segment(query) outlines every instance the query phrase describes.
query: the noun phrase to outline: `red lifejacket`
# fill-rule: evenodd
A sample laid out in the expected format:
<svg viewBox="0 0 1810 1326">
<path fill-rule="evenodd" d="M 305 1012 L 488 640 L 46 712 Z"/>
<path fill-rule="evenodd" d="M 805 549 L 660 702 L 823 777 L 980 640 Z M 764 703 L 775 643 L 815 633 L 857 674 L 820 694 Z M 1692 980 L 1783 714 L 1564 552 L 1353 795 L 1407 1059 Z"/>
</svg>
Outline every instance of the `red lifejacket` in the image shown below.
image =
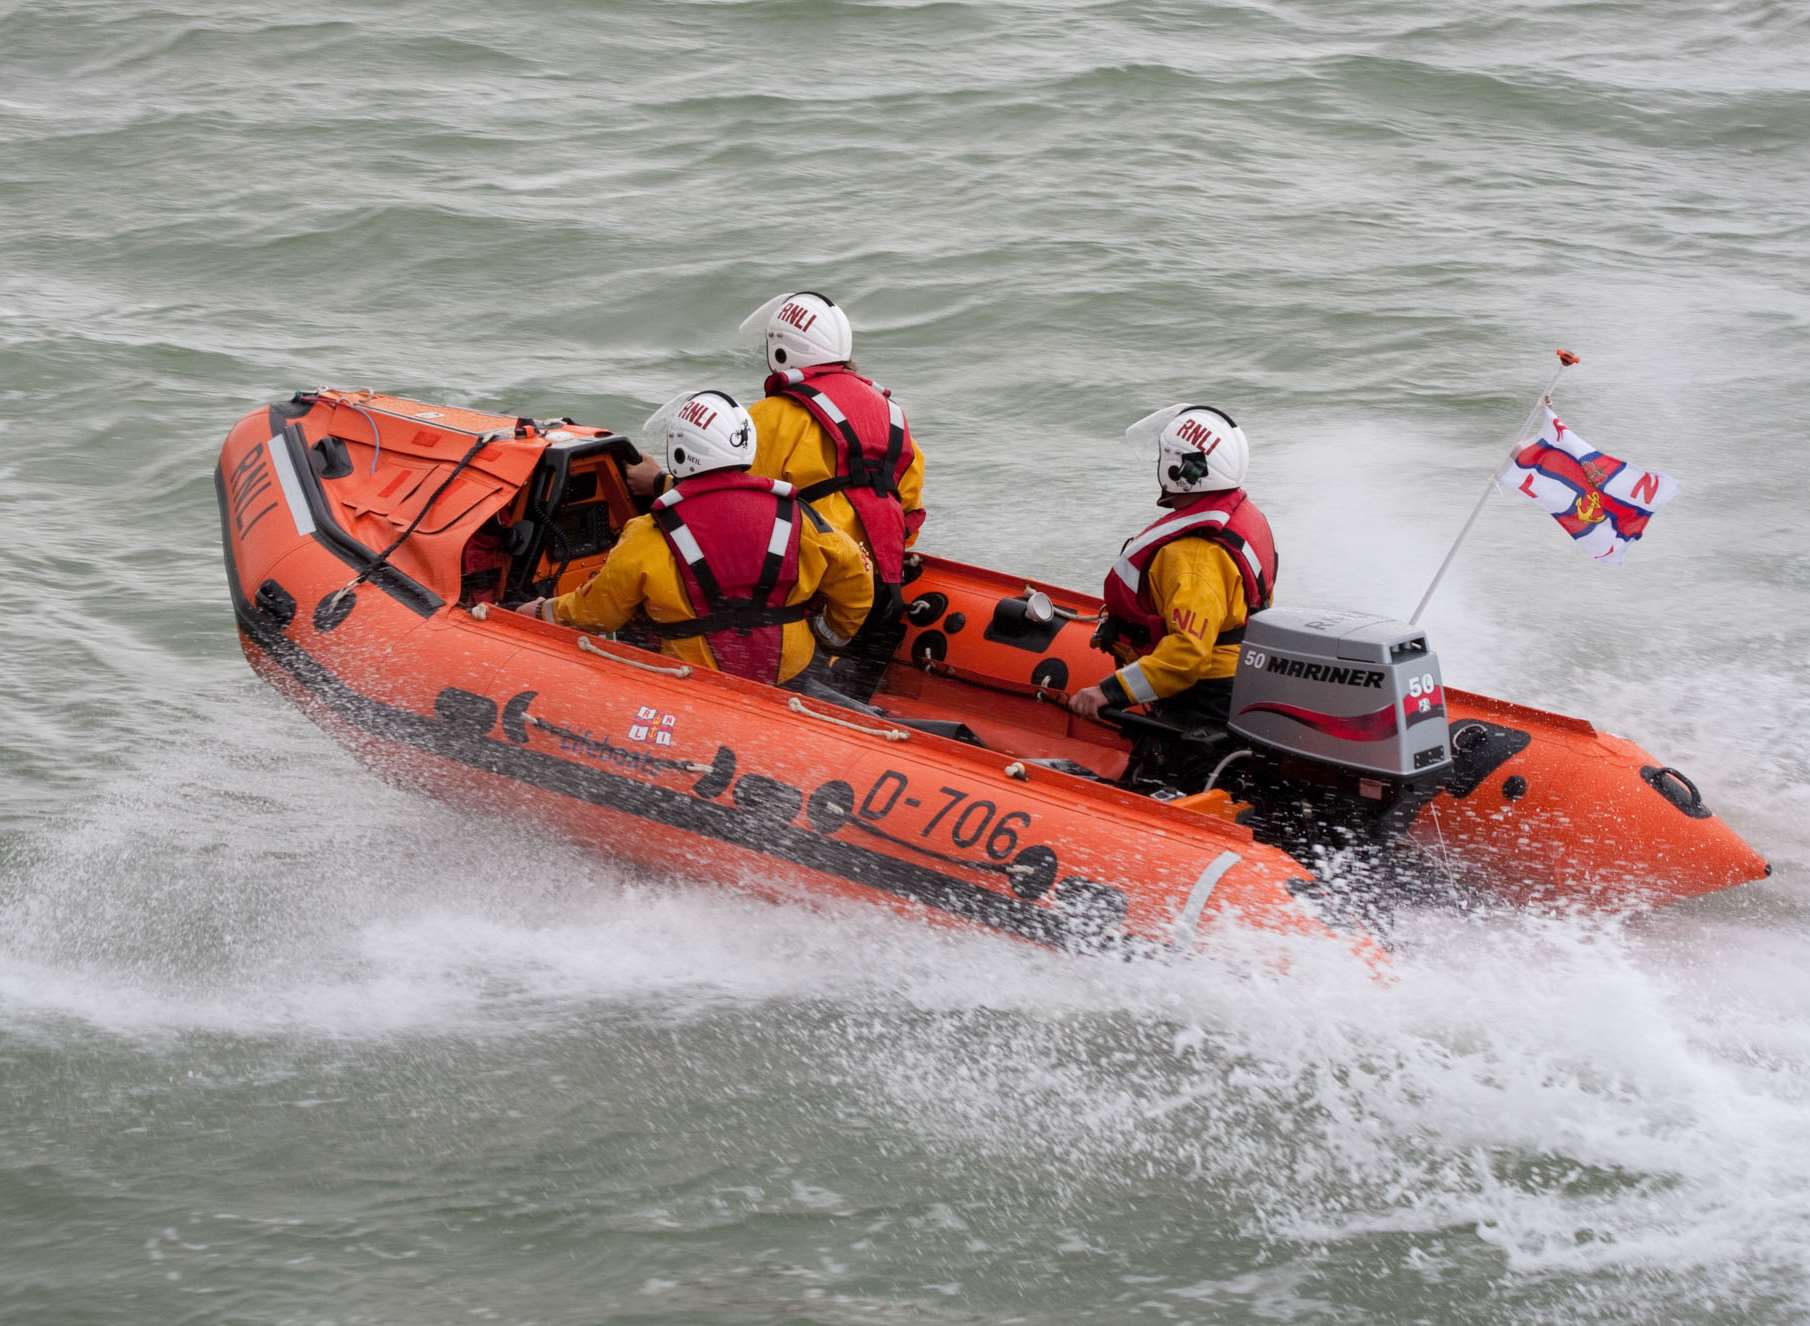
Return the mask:
<svg viewBox="0 0 1810 1326">
<path fill-rule="evenodd" d="M 681 480 L 653 503 L 652 514 L 679 564 L 682 582 L 696 617 L 692 621 L 652 624 L 653 633 L 663 639 L 705 636 L 721 670 L 766 683 L 778 682 L 784 624 L 805 619 L 807 604 L 787 605 L 798 579 L 800 536 L 798 504 L 791 485 L 734 471 L 718 471 Z"/>
<path fill-rule="evenodd" d="M 472 603 L 492 603 L 497 601 L 497 588 L 502 570 L 510 563 L 501 536 L 492 523 L 487 523 L 470 537 L 461 555 L 461 594 L 464 601 Z"/>
<path fill-rule="evenodd" d="M 923 512 L 905 513 L 897 487 L 917 454 L 903 410 L 885 390 L 840 363 L 774 373 L 764 383 L 768 396 L 786 396 L 804 407 L 836 445 L 837 471 L 833 477 L 805 487 L 797 495 L 808 503 L 837 492 L 844 493 L 862 522 L 881 582 L 895 586 L 901 583 L 906 532 L 922 524 Z"/>
<path fill-rule="evenodd" d="M 1103 596 L 1116 636 L 1135 648 L 1140 655 L 1150 653 L 1168 630 L 1164 617 L 1153 600 L 1144 575 L 1160 548 L 1179 538 L 1203 537 L 1227 549 L 1241 576 L 1247 616 L 1270 606 L 1277 569 L 1277 554 L 1268 520 L 1241 488 L 1206 494 L 1180 508 L 1164 514 L 1125 544 L 1120 557 L 1106 577 Z M 1244 636 L 1243 625 L 1220 631 L 1214 644 L 1235 642 Z"/>
</svg>

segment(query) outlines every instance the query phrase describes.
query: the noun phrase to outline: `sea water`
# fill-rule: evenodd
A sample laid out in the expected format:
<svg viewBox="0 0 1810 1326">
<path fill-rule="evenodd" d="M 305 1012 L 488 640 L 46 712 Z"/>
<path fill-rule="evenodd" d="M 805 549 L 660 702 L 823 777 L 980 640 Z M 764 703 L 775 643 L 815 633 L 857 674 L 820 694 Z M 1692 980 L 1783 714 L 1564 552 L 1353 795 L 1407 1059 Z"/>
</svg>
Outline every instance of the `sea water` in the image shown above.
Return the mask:
<svg viewBox="0 0 1810 1326">
<path fill-rule="evenodd" d="M 415 3 L 32 0 L 0 6 L 0 1321 L 11 1323 L 1800 1322 L 1810 1315 L 1810 974 L 1806 974 L 1810 571 L 1802 552 L 1810 317 L 1810 19 L 1791 3 L 857 3 Z M 903 400 L 929 458 L 925 549 L 1086 588 L 1152 511 L 1153 475 L 1115 441 L 1126 424 L 1170 400 L 1220 405 L 1252 438 L 1251 488 L 1279 531 L 1284 599 L 1407 614 L 1563 345 L 1582 355 L 1557 404 L 1583 436 L 1685 485 L 1620 571 L 1592 567 L 1537 510 L 1493 500 L 1425 619 L 1452 683 L 1590 717 L 1677 764 L 1778 869 L 1771 881 L 1651 915 L 1406 917 L 1388 983 L 1312 951 L 1279 966 L 1237 934 L 1189 963 L 1078 961 L 857 906 L 776 908 L 719 888 L 635 877 L 508 818 L 475 820 L 378 782 L 245 669 L 223 582 L 211 471 L 224 430 L 245 410 L 323 382 L 634 429 L 650 408 L 687 386 L 757 394 L 761 369 L 732 335 L 748 309 L 799 286 L 828 291 L 851 312 L 861 362 Z"/>
</svg>

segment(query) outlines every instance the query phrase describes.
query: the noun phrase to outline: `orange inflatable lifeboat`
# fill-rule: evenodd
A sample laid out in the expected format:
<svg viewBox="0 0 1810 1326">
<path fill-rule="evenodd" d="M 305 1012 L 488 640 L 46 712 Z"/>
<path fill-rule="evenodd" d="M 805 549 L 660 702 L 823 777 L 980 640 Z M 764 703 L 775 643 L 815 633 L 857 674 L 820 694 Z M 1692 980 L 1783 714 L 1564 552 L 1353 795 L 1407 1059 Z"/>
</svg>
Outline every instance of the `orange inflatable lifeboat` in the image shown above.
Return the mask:
<svg viewBox="0 0 1810 1326">
<path fill-rule="evenodd" d="M 227 435 L 216 476 L 228 582 L 243 647 L 252 667 L 384 776 L 479 810 L 524 814 L 636 866 L 783 894 L 804 886 L 1061 947 L 1101 943 L 1191 949 L 1224 917 L 1286 932 L 1327 933 L 1323 888 L 1288 822 L 1218 790 L 1168 803 L 1105 782 L 1123 770 L 1130 741 L 1116 729 L 1076 719 L 1056 700 L 1106 675 L 1109 661 L 1088 646 L 1098 599 L 921 555 L 908 568 L 909 632 L 868 715 L 503 611 L 497 604 L 574 586 L 596 571 L 636 507 L 622 476 L 636 449 L 610 430 L 479 412 L 363 392 L 324 390 L 247 414 Z M 1583 722 L 1447 689 L 1451 763 L 1434 786 L 1357 778 L 1353 812 L 1372 838 L 1417 856 L 1513 899 L 1683 897 L 1760 877 L 1768 868 L 1671 769 Z M 1336 796 L 1311 760 L 1248 760 Z"/>
</svg>

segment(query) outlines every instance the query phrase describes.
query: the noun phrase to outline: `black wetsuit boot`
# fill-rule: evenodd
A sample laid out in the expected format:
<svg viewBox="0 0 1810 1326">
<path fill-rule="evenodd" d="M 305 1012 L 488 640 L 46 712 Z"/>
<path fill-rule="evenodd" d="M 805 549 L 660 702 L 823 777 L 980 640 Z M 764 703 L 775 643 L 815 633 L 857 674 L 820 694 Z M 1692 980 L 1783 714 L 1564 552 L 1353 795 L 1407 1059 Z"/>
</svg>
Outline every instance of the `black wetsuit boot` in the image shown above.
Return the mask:
<svg viewBox="0 0 1810 1326">
<path fill-rule="evenodd" d="M 881 711 L 862 701 L 854 698 L 841 689 L 820 653 L 798 674 L 781 684 L 782 688 L 806 697 L 876 717 L 881 716 Z"/>
<path fill-rule="evenodd" d="M 902 597 L 899 588 L 876 580 L 874 604 L 862 626 L 831 665 L 829 679 L 835 688 L 860 701 L 871 700 L 906 633 Z"/>
<path fill-rule="evenodd" d="M 1233 681 L 1229 677 L 1204 680 L 1175 696 L 1154 702 L 1149 708 L 1152 717 L 1189 733 L 1188 739 L 1154 733 L 1140 734 L 1135 740 L 1128 766 L 1120 781 L 1128 789 L 1147 794 L 1167 792 L 1189 794 L 1202 791 L 1215 766 L 1234 747 L 1228 728 Z"/>
</svg>

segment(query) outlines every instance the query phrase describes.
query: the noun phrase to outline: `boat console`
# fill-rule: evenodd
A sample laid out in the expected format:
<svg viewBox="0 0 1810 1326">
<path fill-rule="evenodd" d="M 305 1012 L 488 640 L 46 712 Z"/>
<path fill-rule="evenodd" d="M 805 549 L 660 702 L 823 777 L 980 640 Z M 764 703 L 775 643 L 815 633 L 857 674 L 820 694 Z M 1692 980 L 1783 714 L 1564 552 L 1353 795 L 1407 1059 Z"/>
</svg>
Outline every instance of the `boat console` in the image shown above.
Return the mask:
<svg viewBox="0 0 1810 1326">
<path fill-rule="evenodd" d="M 554 425 L 545 432 L 547 446 L 533 474 L 498 523 L 508 561 L 501 594 L 504 603 L 564 592 L 582 583 L 600 567 L 617 540 L 623 525 L 637 514 L 637 504 L 627 485 L 624 468 L 640 456 L 628 438 L 605 431 L 573 431 Z"/>
</svg>

